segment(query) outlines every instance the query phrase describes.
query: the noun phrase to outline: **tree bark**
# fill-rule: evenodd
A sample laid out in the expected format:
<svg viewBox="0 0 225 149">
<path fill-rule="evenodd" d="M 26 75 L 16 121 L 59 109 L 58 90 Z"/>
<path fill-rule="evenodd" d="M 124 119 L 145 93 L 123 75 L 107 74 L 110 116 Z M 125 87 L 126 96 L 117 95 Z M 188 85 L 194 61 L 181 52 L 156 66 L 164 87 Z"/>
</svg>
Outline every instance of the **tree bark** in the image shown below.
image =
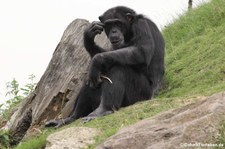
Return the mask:
<svg viewBox="0 0 225 149">
<path fill-rule="evenodd" d="M 19 142 L 24 136 L 28 132 L 35 128 L 42 126 L 45 122 L 51 119 L 55 119 L 67 117 L 70 115 L 74 107 L 75 100 L 86 77 L 88 67 L 90 60 L 90 58 L 83 45 L 83 33 L 85 29 L 89 24 L 87 20 L 76 19 L 68 26 L 63 35 L 53 54 L 53 56 L 45 72 L 38 83 L 36 88 L 33 93 L 28 96 L 20 105 L 18 109 L 12 116 L 5 127 L 9 129 L 12 134 L 13 139 L 15 144 Z M 108 49 L 111 47 L 105 35 L 101 34 L 101 35 L 96 37 L 95 40 L 101 47 Z"/>
</svg>

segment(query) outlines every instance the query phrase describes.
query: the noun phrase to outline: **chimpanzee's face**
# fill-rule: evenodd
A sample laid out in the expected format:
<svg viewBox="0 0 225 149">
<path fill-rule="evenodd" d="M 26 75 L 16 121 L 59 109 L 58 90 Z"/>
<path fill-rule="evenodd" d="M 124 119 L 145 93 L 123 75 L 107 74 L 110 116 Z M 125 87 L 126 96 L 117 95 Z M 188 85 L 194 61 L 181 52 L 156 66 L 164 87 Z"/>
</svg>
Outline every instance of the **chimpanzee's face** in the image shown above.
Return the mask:
<svg viewBox="0 0 225 149">
<path fill-rule="evenodd" d="M 125 40 L 124 36 L 125 32 L 125 25 L 121 20 L 117 19 L 109 19 L 104 22 L 104 28 L 107 36 L 111 43 L 113 47 L 113 49 L 117 49 L 121 47 L 125 44 Z"/>
<path fill-rule="evenodd" d="M 114 50 L 122 47 L 128 40 L 129 43 L 130 38 L 130 34 L 132 34 L 131 27 L 132 21 L 135 14 L 136 13 L 132 10 L 128 8 L 124 7 L 116 7 L 111 9 L 110 9 L 104 13 L 104 14 L 99 17 L 99 20 L 104 24 L 104 28 L 107 35 L 109 39 L 112 44 Z M 129 40 L 128 38 L 129 36 Z"/>
</svg>

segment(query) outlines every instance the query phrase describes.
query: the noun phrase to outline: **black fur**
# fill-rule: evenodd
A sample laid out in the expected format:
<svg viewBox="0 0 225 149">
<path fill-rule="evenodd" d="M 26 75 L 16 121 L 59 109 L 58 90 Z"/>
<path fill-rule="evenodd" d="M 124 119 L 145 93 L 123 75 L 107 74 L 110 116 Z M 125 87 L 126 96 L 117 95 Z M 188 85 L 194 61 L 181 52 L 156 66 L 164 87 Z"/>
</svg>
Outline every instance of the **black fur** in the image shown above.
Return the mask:
<svg viewBox="0 0 225 149">
<path fill-rule="evenodd" d="M 89 78 L 88 83 L 83 86 L 78 96 L 73 114 L 69 117 L 63 120 L 55 121 L 51 121 L 46 124 L 46 126 L 54 126 L 58 127 L 71 122 L 83 116 L 83 121 L 89 121 L 98 117 L 113 113 L 114 110 L 118 110 L 119 108 L 133 104 L 138 101 L 150 99 L 154 96 L 160 85 L 164 74 L 164 54 L 165 44 L 162 35 L 157 27 L 153 22 L 142 15 L 138 15 L 134 10 L 126 7 L 118 6 L 120 7 L 115 7 L 108 10 L 101 16 L 99 18 L 101 22 L 93 22 L 86 30 L 84 34 L 84 44 L 86 49 L 92 58 L 89 74 Z M 112 45 L 112 50 L 108 51 L 95 44 L 94 39 L 96 35 L 101 33 L 104 29 Z M 106 76 L 113 82 L 111 83 L 106 79 L 102 79 L 102 76 Z"/>
</svg>

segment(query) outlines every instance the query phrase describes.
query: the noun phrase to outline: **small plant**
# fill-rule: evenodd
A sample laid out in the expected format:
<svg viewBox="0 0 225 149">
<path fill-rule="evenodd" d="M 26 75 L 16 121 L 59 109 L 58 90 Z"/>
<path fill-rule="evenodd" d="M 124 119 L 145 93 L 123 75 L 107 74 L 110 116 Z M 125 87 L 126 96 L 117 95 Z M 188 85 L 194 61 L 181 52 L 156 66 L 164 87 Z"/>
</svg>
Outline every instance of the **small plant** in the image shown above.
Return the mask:
<svg viewBox="0 0 225 149">
<path fill-rule="evenodd" d="M 19 85 L 18 81 L 14 78 L 13 79 L 11 82 L 7 82 L 6 85 L 7 90 L 8 90 L 5 96 L 9 99 L 4 104 L 0 104 L 0 116 L 1 116 L 6 119 L 9 117 L 11 110 L 15 107 L 25 98 L 32 92 L 33 92 L 35 88 L 37 83 L 34 83 L 35 75 L 31 74 L 28 79 L 30 80 L 24 87 L 20 88 Z"/>
<path fill-rule="evenodd" d="M 35 84 L 34 81 L 35 76 L 32 74 L 30 74 L 28 79 L 30 80 L 28 84 L 21 88 L 20 89 L 18 81 L 14 78 L 11 82 L 8 82 L 6 83 L 6 87 L 8 91 L 5 96 L 9 98 L 8 99 L 5 104 L 0 104 L 0 119 L 3 121 L 7 121 L 7 120 L 11 114 L 13 109 L 25 98 L 32 92 L 33 92 L 36 86 L 36 82 Z M 10 133 L 7 131 L 4 130 L 0 131 L 0 148 L 10 148 Z"/>
<path fill-rule="evenodd" d="M 20 87 L 21 91 L 23 91 L 23 95 L 26 97 L 32 92 L 33 92 L 37 84 L 38 83 L 34 83 L 35 75 L 31 74 L 31 76 L 30 74 L 28 79 L 30 80 L 30 83 L 27 84 L 23 87 L 25 88 L 21 88 Z"/>
<path fill-rule="evenodd" d="M 7 82 L 6 86 L 8 91 L 6 94 L 6 97 L 10 97 L 9 100 L 6 101 L 6 105 L 9 106 L 6 108 L 9 108 L 19 103 L 24 97 L 19 94 L 20 90 L 19 88 L 19 84 L 17 80 L 14 78 L 11 82 Z"/>
<path fill-rule="evenodd" d="M 10 146 L 10 135 L 8 131 L 2 130 L 4 131 L 0 131 L 0 148 L 9 148 Z"/>
</svg>

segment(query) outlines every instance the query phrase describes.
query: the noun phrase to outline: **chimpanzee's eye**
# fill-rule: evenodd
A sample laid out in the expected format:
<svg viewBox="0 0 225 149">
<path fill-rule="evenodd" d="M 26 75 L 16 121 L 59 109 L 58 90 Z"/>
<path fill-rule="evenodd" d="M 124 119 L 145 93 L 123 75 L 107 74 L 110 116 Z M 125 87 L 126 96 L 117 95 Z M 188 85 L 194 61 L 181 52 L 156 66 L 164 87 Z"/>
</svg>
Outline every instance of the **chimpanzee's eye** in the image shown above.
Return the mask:
<svg viewBox="0 0 225 149">
<path fill-rule="evenodd" d="M 110 23 L 106 23 L 104 26 L 105 32 L 108 33 L 109 32 L 111 28 L 111 24 Z"/>
<path fill-rule="evenodd" d="M 114 24 L 117 25 L 115 26 L 122 27 L 122 23 L 118 21 Z"/>
</svg>

